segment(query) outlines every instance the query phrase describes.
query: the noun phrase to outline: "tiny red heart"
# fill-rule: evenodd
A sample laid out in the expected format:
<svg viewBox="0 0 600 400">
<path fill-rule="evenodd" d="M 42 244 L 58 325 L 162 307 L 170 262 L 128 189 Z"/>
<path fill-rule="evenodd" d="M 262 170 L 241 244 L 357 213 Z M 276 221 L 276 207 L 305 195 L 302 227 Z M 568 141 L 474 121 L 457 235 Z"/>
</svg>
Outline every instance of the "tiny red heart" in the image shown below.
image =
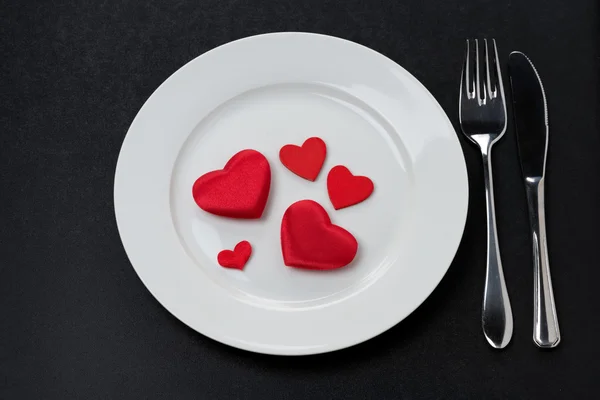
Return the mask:
<svg viewBox="0 0 600 400">
<path fill-rule="evenodd" d="M 360 176 L 355 176 L 344 166 L 339 165 L 332 168 L 327 177 L 327 186 L 329 197 L 335 209 L 337 210 L 357 204 L 365 200 L 370 196 L 374 189 L 373 182 L 368 177 Z"/>
<path fill-rule="evenodd" d="M 279 153 L 280 160 L 284 166 L 297 175 L 303 178 L 311 181 L 315 181 L 321 169 L 325 159 L 327 150 L 325 142 L 321 139 L 317 137 L 313 137 L 308 139 L 300 146 L 289 144 L 282 147 Z"/>
<path fill-rule="evenodd" d="M 217 259 L 219 264 L 224 267 L 236 269 L 243 270 L 245 265 L 249 259 L 252 252 L 252 248 L 251 244 L 247 241 L 240 241 L 235 247 L 233 251 L 229 250 L 223 250 L 218 254 Z"/>
<path fill-rule="evenodd" d="M 227 163 L 223 169 L 210 172 L 203 175 L 195 181 L 192 190 L 193 199 L 201 209 L 213 214 L 226 217 L 245 219 L 255 219 L 261 217 L 268 199 L 271 180 L 271 172 L 268 160 L 259 152 L 255 150 L 242 150 L 233 156 Z"/>
<path fill-rule="evenodd" d="M 349 264 L 355 258 L 358 247 L 358 243 L 352 234 L 344 229 L 332 223 L 325 209 L 319 204 L 311 200 L 301 200 L 288 207 L 283 216 L 281 228 L 281 242 L 283 257 L 285 265 L 300 268 L 322 270 L 330 270 L 340 268 Z"/>
</svg>

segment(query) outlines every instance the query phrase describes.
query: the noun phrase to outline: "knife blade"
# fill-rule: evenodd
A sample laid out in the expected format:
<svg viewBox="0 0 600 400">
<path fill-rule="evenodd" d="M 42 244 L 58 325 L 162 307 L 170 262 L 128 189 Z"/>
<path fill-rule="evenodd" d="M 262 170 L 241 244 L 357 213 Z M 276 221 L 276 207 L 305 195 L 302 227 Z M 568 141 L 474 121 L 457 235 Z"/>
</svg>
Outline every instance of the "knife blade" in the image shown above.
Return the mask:
<svg viewBox="0 0 600 400">
<path fill-rule="evenodd" d="M 545 92 L 539 75 L 533 64 L 526 55 L 520 52 L 512 52 L 509 57 L 509 75 L 511 84 L 513 104 L 520 159 L 524 178 L 544 177 L 549 129 L 548 126 L 548 113 Z"/>
<path fill-rule="evenodd" d="M 511 84 L 514 113 L 520 162 L 525 184 L 533 240 L 534 270 L 534 325 L 533 340 L 538 347 L 547 348 L 556 347 L 561 340 L 550 273 L 546 233 L 544 194 L 544 180 L 549 131 L 546 95 L 538 72 L 528 57 L 520 52 L 512 52 L 509 57 L 509 76 Z"/>
</svg>

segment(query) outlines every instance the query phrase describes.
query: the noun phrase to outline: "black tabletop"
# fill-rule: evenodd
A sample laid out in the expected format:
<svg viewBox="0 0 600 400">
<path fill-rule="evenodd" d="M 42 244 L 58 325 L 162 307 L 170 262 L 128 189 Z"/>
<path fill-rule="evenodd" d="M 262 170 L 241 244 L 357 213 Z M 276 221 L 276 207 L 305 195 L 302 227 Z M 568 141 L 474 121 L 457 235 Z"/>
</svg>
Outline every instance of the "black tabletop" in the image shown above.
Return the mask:
<svg viewBox="0 0 600 400">
<path fill-rule="evenodd" d="M 441 0 L 260 0 L 134 1 L 124 0 L 39 2 L 4 0 L 0 6 L 0 399 L 529 399 L 576 399 L 599 398 L 600 266 L 596 250 L 600 247 L 599 20 L 598 0 Z M 113 178 L 120 145 L 137 111 L 157 86 L 182 65 L 211 48 L 248 35 L 285 30 L 324 33 L 356 41 L 392 58 L 415 76 L 434 94 L 457 128 L 458 84 L 466 37 L 495 37 L 504 61 L 511 50 L 525 51 L 537 65 L 548 95 L 551 135 L 547 168 L 546 201 L 550 258 L 563 341 L 557 349 L 543 352 L 532 344 L 532 254 L 525 195 L 521 179 L 513 124 L 495 148 L 495 184 L 499 240 L 514 313 L 515 330 L 512 342 L 503 352 L 490 349 L 481 333 L 480 317 L 485 268 L 485 207 L 479 151 L 460 136 L 469 172 L 470 204 L 463 240 L 448 273 L 433 294 L 411 316 L 387 332 L 359 346 L 325 355 L 289 358 L 253 354 L 216 343 L 180 323 L 150 295 L 131 267 L 119 238 L 113 211 Z"/>
</svg>

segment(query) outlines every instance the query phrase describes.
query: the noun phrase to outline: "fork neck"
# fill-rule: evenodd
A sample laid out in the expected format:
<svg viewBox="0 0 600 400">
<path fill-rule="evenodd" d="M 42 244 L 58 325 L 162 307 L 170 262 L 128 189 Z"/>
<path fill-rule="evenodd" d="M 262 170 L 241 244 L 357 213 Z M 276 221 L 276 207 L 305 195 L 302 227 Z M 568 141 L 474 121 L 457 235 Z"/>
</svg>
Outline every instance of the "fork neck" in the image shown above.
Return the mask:
<svg viewBox="0 0 600 400">
<path fill-rule="evenodd" d="M 476 142 L 479 146 L 484 156 L 488 157 L 492 146 L 495 141 L 496 137 L 492 135 L 488 134 L 480 134 L 478 135 L 473 135 L 471 136 L 472 140 Z"/>
</svg>

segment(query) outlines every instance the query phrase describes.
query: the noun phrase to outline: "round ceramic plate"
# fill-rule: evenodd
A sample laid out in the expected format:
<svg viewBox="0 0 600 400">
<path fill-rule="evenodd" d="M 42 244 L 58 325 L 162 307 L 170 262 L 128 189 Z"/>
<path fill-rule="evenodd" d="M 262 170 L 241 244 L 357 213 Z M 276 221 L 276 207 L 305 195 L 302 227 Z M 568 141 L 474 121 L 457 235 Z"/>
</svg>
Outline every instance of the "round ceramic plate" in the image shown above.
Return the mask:
<svg viewBox="0 0 600 400">
<path fill-rule="evenodd" d="M 353 42 L 322 35 L 299 33 L 279 33 L 250 37 L 218 47 L 189 62 L 165 81 L 144 104 L 130 127 L 120 152 L 115 179 L 115 207 L 119 232 L 132 265 L 147 288 L 166 309 L 195 330 L 222 343 L 255 352 L 290 355 L 322 353 L 351 346 L 378 335 L 401 321 L 420 305 L 435 288 L 450 265 L 461 238 L 466 217 L 468 198 L 466 167 L 458 139 L 446 115 L 431 94 L 402 67 L 378 53 Z M 192 184 L 200 175 L 223 167 L 230 157 L 242 149 L 257 149 L 268 158 L 273 174 L 270 195 L 264 215 L 260 220 L 234 220 L 211 215 L 198 208 L 191 195 Z M 333 223 L 353 233 L 359 244 L 358 254 L 350 265 L 333 271 L 313 271 L 284 266 L 280 241 L 281 218 L 288 206 L 301 199 L 314 199 L 327 210 Z M 328 197 L 326 183 L 327 172 L 335 165 L 346 165 L 354 174 L 368 176 L 376 185 L 373 194 L 361 204 L 335 211 Z M 327 157 L 318 179 L 312 183 L 293 174 L 280 163 L 277 153 L 285 144 L 297 144 L 315 135 L 327 143 Z M 232 249 L 240 240 L 248 240 L 255 250 L 243 271 L 223 268 L 217 264 L 217 254 L 224 249 Z"/>
</svg>

